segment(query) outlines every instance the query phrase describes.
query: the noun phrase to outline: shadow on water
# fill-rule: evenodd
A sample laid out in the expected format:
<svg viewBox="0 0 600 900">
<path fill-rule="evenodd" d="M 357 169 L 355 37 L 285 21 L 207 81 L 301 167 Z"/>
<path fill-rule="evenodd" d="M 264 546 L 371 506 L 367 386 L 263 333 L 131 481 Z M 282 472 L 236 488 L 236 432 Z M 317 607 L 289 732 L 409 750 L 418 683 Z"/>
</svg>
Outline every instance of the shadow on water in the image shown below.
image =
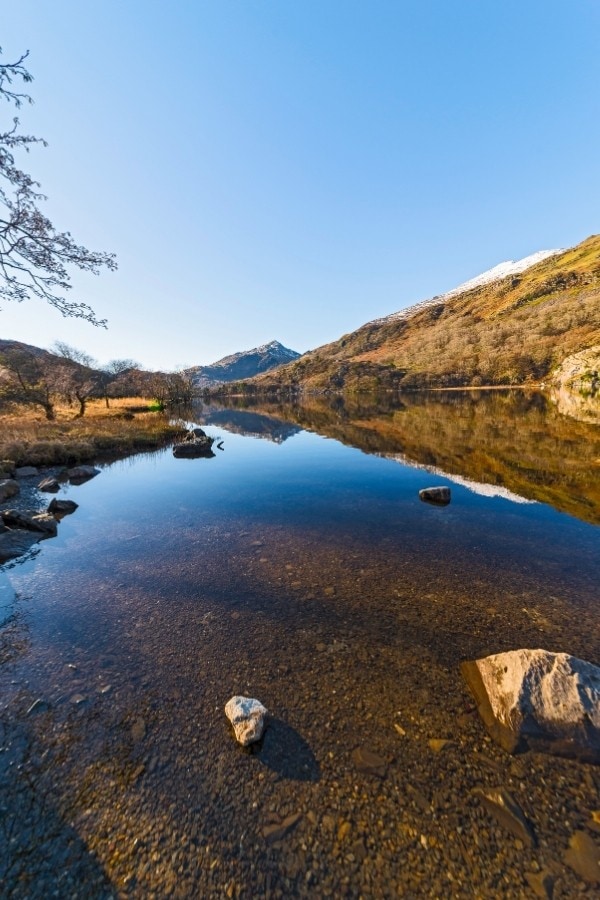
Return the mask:
<svg viewBox="0 0 600 900">
<path fill-rule="evenodd" d="M 320 781 L 320 767 L 307 741 L 292 727 L 280 718 L 271 717 L 263 738 L 259 746 L 253 752 L 263 765 L 275 772 L 283 779 L 316 782 Z"/>
</svg>

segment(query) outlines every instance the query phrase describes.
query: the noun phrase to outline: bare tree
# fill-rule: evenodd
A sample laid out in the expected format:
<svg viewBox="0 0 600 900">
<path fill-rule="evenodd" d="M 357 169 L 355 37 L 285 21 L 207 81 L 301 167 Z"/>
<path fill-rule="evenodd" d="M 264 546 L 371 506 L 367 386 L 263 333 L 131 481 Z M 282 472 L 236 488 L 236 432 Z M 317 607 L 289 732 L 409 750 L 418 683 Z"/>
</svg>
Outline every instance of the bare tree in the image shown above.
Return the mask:
<svg viewBox="0 0 600 900">
<path fill-rule="evenodd" d="M 55 419 L 55 408 L 56 399 L 64 391 L 64 366 L 49 354 L 33 352 L 24 348 L 11 348 L 4 351 L 0 357 L 0 393 L 5 401 L 42 407 L 47 419 L 51 421 Z"/>
<path fill-rule="evenodd" d="M 63 377 L 62 382 L 62 389 L 64 394 L 76 398 L 79 404 L 78 417 L 84 417 L 88 400 L 101 392 L 101 373 L 94 368 L 95 360 L 88 354 L 64 342 L 58 341 L 54 345 L 53 350 L 55 354 L 65 360 L 62 370 Z"/>
<path fill-rule="evenodd" d="M 140 366 L 135 360 L 129 359 L 113 359 L 100 369 L 100 378 L 105 401 L 107 409 L 110 405 L 109 400 L 110 397 L 126 396 L 130 390 L 130 380 L 127 376 L 135 370 L 139 370 Z"/>
<path fill-rule="evenodd" d="M 91 251 L 75 242 L 70 233 L 57 231 L 38 205 L 47 198 L 39 191 L 40 185 L 16 165 L 15 152 L 29 151 L 32 144 L 47 145 L 43 139 L 18 132 L 19 119 L 15 116 L 6 131 L 0 126 L 0 298 L 18 302 L 35 297 L 45 300 L 65 316 L 81 318 L 97 326 L 106 327 L 106 320 L 97 318 L 92 308 L 87 304 L 66 299 L 64 293 L 71 289 L 70 266 L 98 275 L 102 266 L 113 271 L 117 266 L 114 254 Z M 24 64 L 28 55 L 28 51 L 13 63 L 0 63 L 0 97 L 17 108 L 33 101 L 29 95 L 18 90 L 15 84 L 29 84 L 33 79 Z"/>
</svg>

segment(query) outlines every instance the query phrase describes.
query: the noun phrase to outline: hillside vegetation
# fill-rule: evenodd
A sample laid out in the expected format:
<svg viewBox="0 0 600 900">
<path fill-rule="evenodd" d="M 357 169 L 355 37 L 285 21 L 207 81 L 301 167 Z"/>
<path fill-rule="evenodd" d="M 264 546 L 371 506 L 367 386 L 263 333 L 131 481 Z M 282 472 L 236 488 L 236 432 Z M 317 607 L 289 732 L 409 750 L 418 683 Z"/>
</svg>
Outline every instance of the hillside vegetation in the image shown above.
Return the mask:
<svg viewBox="0 0 600 900">
<path fill-rule="evenodd" d="M 600 236 L 595 235 L 575 247 L 543 261 L 522 272 L 431 303 L 402 318 L 392 318 L 369 323 L 333 343 L 320 347 L 274 373 L 258 376 L 242 388 L 245 392 L 282 391 L 357 391 L 396 388 L 408 389 L 492 385 L 538 384 L 549 379 L 569 356 L 600 345 Z"/>
</svg>

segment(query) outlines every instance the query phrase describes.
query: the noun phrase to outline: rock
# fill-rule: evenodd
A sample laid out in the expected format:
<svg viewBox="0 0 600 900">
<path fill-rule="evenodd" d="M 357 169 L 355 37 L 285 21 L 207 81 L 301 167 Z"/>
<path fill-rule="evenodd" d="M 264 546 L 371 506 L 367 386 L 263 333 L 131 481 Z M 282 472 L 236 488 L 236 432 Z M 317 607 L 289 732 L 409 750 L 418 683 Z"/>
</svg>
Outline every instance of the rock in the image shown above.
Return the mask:
<svg viewBox="0 0 600 900">
<path fill-rule="evenodd" d="M 12 460 L 0 460 L 0 479 L 11 479 L 15 477 L 15 466 Z"/>
<path fill-rule="evenodd" d="M 216 455 L 212 452 L 213 439 L 209 437 L 203 437 L 186 442 L 173 445 L 173 455 L 177 458 L 212 458 Z"/>
<path fill-rule="evenodd" d="M 131 727 L 131 737 L 135 744 L 144 739 L 146 735 L 146 725 L 144 720 L 142 717 L 138 717 L 133 723 Z"/>
<path fill-rule="evenodd" d="M 51 492 L 53 493 L 58 491 L 60 486 L 58 480 L 54 477 L 45 477 L 38 485 L 38 490 L 45 492 Z"/>
<path fill-rule="evenodd" d="M 77 485 L 89 480 L 99 474 L 100 474 L 100 470 L 90 465 L 82 465 L 69 469 L 67 472 L 68 479 L 73 484 Z"/>
<path fill-rule="evenodd" d="M 419 491 L 419 496 L 422 501 L 438 505 L 449 505 L 451 498 L 451 492 L 449 487 L 445 486 L 437 486 L 435 487 L 426 488 Z"/>
<path fill-rule="evenodd" d="M 207 436 L 203 429 L 197 426 L 192 429 L 191 428 L 191 433 L 197 438 L 206 438 Z"/>
<path fill-rule="evenodd" d="M 525 875 L 526 879 L 534 894 L 542 900 L 552 900 L 554 893 L 554 876 L 547 870 L 545 869 L 538 873 L 526 872 Z"/>
<path fill-rule="evenodd" d="M 452 740 L 448 739 L 429 739 L 428 743 L 431 750 L 436 753 L 440 753 L 445 747 L 452 744 Z"/>
<path fill-rule="evenodd" d="M 274 843 L 284 837 L 298 824 L 302 817 L 301 813 L 297 813 L 287 817 L 280 822 L 274 822 L 262 827 L 263 834 L 267 843 Z"/>
<path fill-rule="evenodd" d="M 48 507 L 48 512 L 55 516 L 61 516 L 73 513 L 78 507 L 78 504 L 71 500 L 59 500 L 55 498 L 50 503 Z"/>
<path fill-rule="evenodd" d="M 27 552 L 33 544 L 37 543 L 43 536 L 39 533 L 30 532 L 19 530 L 9 530 L 0 534 L 0 564 L 21 556 Z"/>
<path fill-rule="evenodd" d="M 0 517 L 5 525 L 12 529 L 16 528 L 28 531 L 39 532 L 46 535 L 55 536 L 57 532 L 57 523 L 54 517 L 46 513 L 37 514 L 31 511 L 26 511 L 22 512 L 15 509 L 11 509 L 0 512 Z"/>
<path fill-rule="evenodd" d="M 225 713 L 233 726 L 236 738 L 242 746 L 246 746 L 261 739 L 264 730 L 268 711 L 258 700 L 241 696 L 233 696 L 225 706 Z"/>
<path fill-rule="evenodd" d="M 39 472 L 37 468 L 33 466 L 23 466 L 15 469 L 15 476 L 20 479 L 39 475 Z"/>
<path fill-rule="evenodd" d="M 461 663 L 461 671 L 478 703 L 478 710 L 490 734 L 508 752 L 519 752 L 529 749 L 596 763 L 600 762 L 600 668 L 564 653 L 553 653 L 543 650 L 521 649 Z"/>
<path fill-rule="evenodd" d="M 568 848 L 564 857 L 566 864 L 585 880 L 592 883 L 600 883 L 600 847 L 585 831 L 575 831 L 571 837 Z"/>
<path fill-rule="evenodd" d="M 5 501 L 16 495 L 20 492 L 20 487 L 16 480 L 10 479 L 0 480 L 0 503 Z"/>
<path fill-rule="evenodd" d="M 501 788 L 491 789 L 475 788 L 472 793 L 480 799 L 487 812 L 496 818 L 499 823 L 530 848 L 535 846 L 536 840 L 533 828 L 525 816 L 521 808 L 509 792 Z"/>
<path fill-rule="evenodd" d="M 385 759 L 365 748 L 356 748 L 351 755 L 352 760 L 357 769 L 363 773 L 375 776 L 380 778 L 384 778 L 387 770 L 387 763 Z"/>
</svg>

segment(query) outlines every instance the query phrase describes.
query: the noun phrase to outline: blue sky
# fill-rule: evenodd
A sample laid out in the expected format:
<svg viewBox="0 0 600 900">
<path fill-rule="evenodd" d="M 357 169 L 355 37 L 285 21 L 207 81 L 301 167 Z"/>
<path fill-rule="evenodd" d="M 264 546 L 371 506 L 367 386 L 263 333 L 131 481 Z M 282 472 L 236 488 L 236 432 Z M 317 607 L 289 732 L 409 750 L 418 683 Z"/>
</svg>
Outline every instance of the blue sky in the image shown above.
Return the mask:
<svg viewBox="0 0 600 900">
<path fill-rule="evenodd" d="M 541 249 L 573 245 L 599 229 L 600 63 L 600 4 L 595 0 L 455 0 L 195 0 L 85 0 L 21 0 L 0 5 L 0 43 L 7 61 L 28 48 L 34 105 L 21 110 L 22 130 L 47 138 L 49 148 L 34 148 L 21 165 L 40 181 L 49 199 L 44 208 L 58 228 L 71 231 L 78 243 L 117 253 L 120 270 L 97 277 L 76 275 L 70 298 L 84 300 L 110 322 L 108 332 L 64 318 L 38 300 L 2 306 L 0 336 L 45 346 L 62 339 L 104 360 L 131 356 L 152 369 L 212 362 L 223 355 L 276 339 L 301 352 L 334 339 L 368 321 L 450 288 L 505 259 L 517 259 Z M 13 111 L 0 105 L 0 128 Z"/>
</svg>

